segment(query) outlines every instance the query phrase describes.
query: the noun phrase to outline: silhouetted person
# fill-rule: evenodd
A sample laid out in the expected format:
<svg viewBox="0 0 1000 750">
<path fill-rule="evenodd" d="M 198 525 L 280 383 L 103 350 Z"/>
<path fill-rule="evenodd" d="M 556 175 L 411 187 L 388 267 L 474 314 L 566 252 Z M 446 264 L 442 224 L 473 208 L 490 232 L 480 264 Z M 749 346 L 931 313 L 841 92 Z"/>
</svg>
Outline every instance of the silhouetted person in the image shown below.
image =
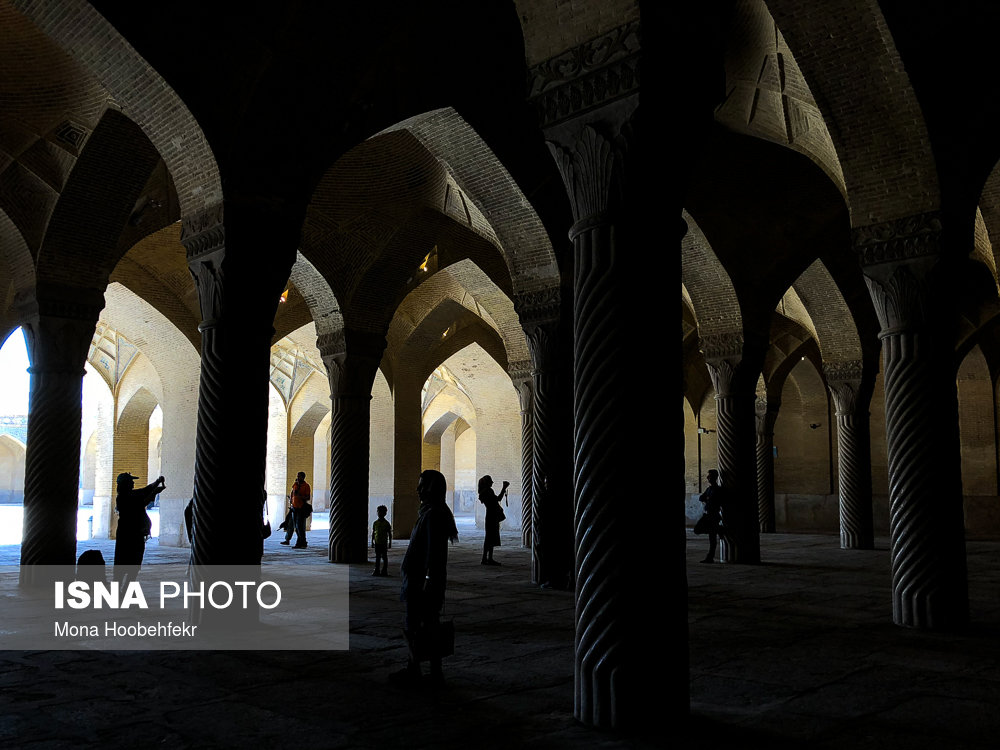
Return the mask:
<svg viewBox="0 0 1000 750">
<path fill-rule="evenodd" d="M 83 552 L 78 558 L 76 576 L 77 580 L 91 582 L 106 582 L 106 562 L 101 551 L 96 549 L 90 549 Z"/>
<path fill-rule="evenodd" d="M 718 484 L 719 474 L 715 469 L 710 469 L 706 475 L 709 485 L 700 497 L 704 510 L 703 515 L 696 524 L 694 530 L 696 534 L 708 533 L 709 538 L 709 550 L 702 562 L 713 563 L 716 549 L 721 517 L 722 496 L 724 491 Z"/>
<path fill-rule="evenodd" d="M 441 655 L 438 645 L 440 641 L 440 612 L 443 605 L 446 586 L 448 543 L 457 541 L 458 533 L 454 517 L 445 500 L 447 486 L 444 476 L 436 470 L 426 470 L 420 474 L 417 490 L 421 505 L 401 566 L 401 599 L 405 604 L 404 633 L 410 650 L 407 668 L 392 675 L 392 680 L 405 684 L 414 684 L 420 677 L 418 641 L 426 645 L 430 662 L 430 676 L 435 684 L 442 684 Z"/>
<path fill-rule="evenodd" d="M 296 480 L 293 484 L 289 496 L 289 511 L 292 516 L 292 524 L 288 523 L 288 517 L 282 525 L 285 529 L 285 538 L 280 544 L 289 545 L 293 532 L 297 534 L 295 548 L 307 548 L 306 533 L 306 520 L 311 510 L 310 500 L 311 496 L 311 486 L 305 481 L 305 472 L 298 472 Z"/>
<path fill-rule="evenodd" d="M 391 548 L 392 536 L 392 528 L 390 523 L 386 520 L 387 506 L 380 504 L 377 508 L 378 519 L 373 523 L 371 543 L 375 550 L 375 568 L 372 576 L 387 576 L 387 550 Z"/>
<path fill-rule="evenodd" d="M 147 506 L 154 502 L 157 495 L 165 488 L 164 477 L 160 476 L 156 481 L 140 489 L 135 489 L 134 484 L 136 477 L 124 471 L 116 477 L 117 488 L 116 507 L 119 517 L 116 535 L 113 577 L 116 581 L 127 582 L 136 578 L 143 559 L 145 544 L 151 533 L 151 520 L 146 512 Z"/>
<path fill-rule="evenodd" d="M 493 559 L 494 547 L 501 545 L 500 524 L 505 518 L 505 514 L 500 504 L 500 499 L 506 497 L 509 482 L 504 481 L 499 497 L 492 489 L 494 483 L 490 475 L 485 475 L 478 481 L 478 499 L 487 508 L 484 522 L 485 536 L 481 565 L 498 565 L 502 564 Z"/>
</svg>

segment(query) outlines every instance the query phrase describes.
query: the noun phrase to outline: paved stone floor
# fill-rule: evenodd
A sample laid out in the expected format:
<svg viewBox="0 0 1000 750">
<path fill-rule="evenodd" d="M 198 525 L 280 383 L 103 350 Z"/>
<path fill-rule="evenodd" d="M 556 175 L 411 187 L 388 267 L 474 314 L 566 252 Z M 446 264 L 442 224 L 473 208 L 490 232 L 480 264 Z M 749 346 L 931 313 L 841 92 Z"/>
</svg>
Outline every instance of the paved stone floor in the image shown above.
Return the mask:
<svg viewBox="0 0 1000 750">
<path fill-rule="evenodd" d="M 972 626 L 960 634 L 937 634 L 892 626 L 888 539 L 878 539 L 875 551 L 841 551 L 836 536 L 762 535 L 762 566 L 699 565 L 707 545 L 706 538 L 689 536 L 687 547 L 691 668 L 692 748 L 751 747 L 865 750 L 869 748 L 946 749 L 1000 747 L 1000 542 L 969 542 L 967 546 Z"/>
<path fill-rule="evenodd" d="M 456 654 L 443 662 L 447 685 L 441 691 L 400 689 L 389 685 L 387 675 L 405 665 L 406 653 L 401 633 L 398 569 L 406 544 L 398 541 L 389 552 L 390 578 L 374 578 L 368 565 L 350 566 L 350 652 L 93 652 L 70 651 L 0 652 L 0 747 L 23 748 L 380 748 L 613 748 L 654 747 L 656 743 L 590 731 L 573 720 L 573 594 L 539 589 L 528 584 L 530 553 L 520 547 L 519 536 L 505 534 L 496 555 L 502 567 L 481 567 L 482 532 L 460 522 L 460 542 L 450 549 L 446 615 L 456 621 Z M 315 563 L 324 560 L 326 530 L 309 531 L 310 547 L 304 551 L 280 546 L 277 534 L 265 541 L 266 562 Z M 149 545 L 146 563 L 184 561 L 185 551 Z M 0 564 L 17 564 L 18 546 L 0 547 Z M 114 542 L 95 540 L 77 546 L 99 548 L 110 563 Z"/>
<path fill-rule="evenodd" d="M 0 652 L 0 748 L 288 748 L 713 748 L 996 748 L 1000 738 L 1000 543 L 968 543 L 973 625 L 963 634 L 931 634 L 891 625 L 887 540 L 880 539 L 876 551 L 840 551 L 836 536 L 765 534 L 761 566 L 701 565 L 706 539 L 688 536 L 691 717 L 689 728 L 665 726 L 656 738 L 624 737 L 581 728 L 572 718 L 573 599 L 571 593 L 539 590 L 528 584 L 529 555 L 507 534 L 497 556 L 503 567 L 480 567 L 481 533 L 463 524 L 460 543 L 451 549 L 447 613 L 456 620 L 456 654 L 444 662 L 448 684 L 442 691 L 404 691 L 388 685 L 387 676 L 405 662 L 397 577 L 372 578 L 368 566 L 351 566 L 351 647 L 349 652 Z M 316 530 L 307 551 L 279 547 L 276 535 L 266 542 L 266 561 L 293 564 L 322 561 L 326 531 Z M 182 560 L 185 552 L 150 545 L 146 560 Z M 406 543 L 397 543 L 390 552 L 390 571 L 396 575 Z M 17 546 L 0 547 L 0 563 L 17 562 Z M 679 641 L 677 633 L 664 633 L 661 649 Z M 95 545 L 111 560 L 112 543 L 97 541 Z M 655 580 L 651 580 L 650 603 L 656 603 Z"/>
</svg>

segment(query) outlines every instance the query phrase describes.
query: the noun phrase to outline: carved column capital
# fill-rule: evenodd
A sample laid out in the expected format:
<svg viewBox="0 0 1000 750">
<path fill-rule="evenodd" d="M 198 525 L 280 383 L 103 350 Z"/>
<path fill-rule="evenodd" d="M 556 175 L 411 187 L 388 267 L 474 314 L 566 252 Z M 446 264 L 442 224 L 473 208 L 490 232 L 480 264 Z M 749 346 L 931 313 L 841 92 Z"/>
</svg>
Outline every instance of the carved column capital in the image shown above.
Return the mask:
<svg viewBox="0 0 1000 750">
<path fill-rule="evenodd" d="M 200 330 L 216 326 L 221 319 L 223 306 L 223 275 L 222 264 L 225 254 L 225 229 L 223 204 L 219 203 L 199 213 L 182 219 L 181 242 L 186 249 L 188 265 L 196 287 L 202 319 Z"/>
<path fill-rule="evenodd" d="M 728 332 L 700 337 L 700 349 L 704 357 L 716 395 L 724 397 L 730 394 L 734 386 L 736 375 L 743 357 L 744 337 L 742 332 Z"/>
<path fill-rule="evenodd" d="M 858 359 L 848 361 L 824 362 L 822 369 L 829 389 L 834 401 L 837 416 L 854 415 L 858 407 L 858 396 L 861 389 L 863 373 L 863 362 Z"/>
<path fill-rule="evenodd" d="M 557 333 L 560 315 L 561 295 L 559 287 L 554 286 L 546 289 L 519 294 L 515 299 L 514 304 L 527 340 L 533 372 L 545 371 L 552 367 L 557 357 Z"/>
<path fill-rule="evenodd" d="M 332 399 L 356 396 L 370 397 L 372 384 L 386 346 L 386 341 L 384 335 L 347 329 L 341 329 L 335 332 L 318 337 L 317 344 L 323 361 L 327 369 Z"/>
<path fill-rule="evenodd" d="M 929 212 L 853 229 L 852 242 L 859 257 L 880 324 L 882 337 L 925 328 L 931 321 L 933 314 L 931 310 L 933 287 L 938 284 L 942 226 L 940 212 Z"/>
<path fill-rule="evenodd" d="M 42 285 L 34 293 L 16 298 L 15 304 L 31 358 L 31 372 L 41 372 L 82 374 L 89 348 L 100 313 L 105 304 L 103 292 L 98 290 L 50 285 Z"/>
<path fill-rule="evenodd" d="M 775 424 L 780 408 L 780 401 L 758 397 L 755 402 L 756 431 L 758 436 L 772 436 Z"/>
</svg>

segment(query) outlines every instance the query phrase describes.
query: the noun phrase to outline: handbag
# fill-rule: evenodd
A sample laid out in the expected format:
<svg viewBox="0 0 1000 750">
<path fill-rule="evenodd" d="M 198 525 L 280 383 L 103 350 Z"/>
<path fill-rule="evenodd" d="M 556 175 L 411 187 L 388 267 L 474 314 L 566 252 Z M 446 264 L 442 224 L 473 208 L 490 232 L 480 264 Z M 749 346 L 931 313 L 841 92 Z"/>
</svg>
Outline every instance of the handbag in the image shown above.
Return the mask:
<svg viewBox="0 0 1000 750">
<path fill-rule="evenodd" d="M 267 519 L 263 524 L 261 528 L 261 538 L 266 539 L 271 536 L 272 532 L 269 516 L 267 501 L 265 501 L 265 515 Z"/>
<path fill-rule="evenodd" d="M 302 507 L 305 513 L 306 517 L 312 515 L 313 511 L 313 507 L 311 503 L 307 501 Z"/>
</svg>

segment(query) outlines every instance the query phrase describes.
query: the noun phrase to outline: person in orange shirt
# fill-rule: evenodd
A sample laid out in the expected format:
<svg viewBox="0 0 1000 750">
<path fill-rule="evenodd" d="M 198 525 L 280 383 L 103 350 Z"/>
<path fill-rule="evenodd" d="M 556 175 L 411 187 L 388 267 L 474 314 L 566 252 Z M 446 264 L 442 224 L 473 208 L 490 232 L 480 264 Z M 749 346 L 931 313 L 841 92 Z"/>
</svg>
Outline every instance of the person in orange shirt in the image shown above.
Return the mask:
<svg viewBox="0 0 1000 750">
<path fill-rule="evenodd" d="M 280 544 L 289 546 L 293 531 L 297 534 L 296 548 L 307 548 L 305 524 L 308 516 L 312 512 L 311 499 L 311 487 L 306 481 L 304 472 L 298 472 L 296 481 L 293 483 L 289 497 L 290 512 L 293 520 L 293 524 L 285 524 L 286 536 Z"/>
</svg>

